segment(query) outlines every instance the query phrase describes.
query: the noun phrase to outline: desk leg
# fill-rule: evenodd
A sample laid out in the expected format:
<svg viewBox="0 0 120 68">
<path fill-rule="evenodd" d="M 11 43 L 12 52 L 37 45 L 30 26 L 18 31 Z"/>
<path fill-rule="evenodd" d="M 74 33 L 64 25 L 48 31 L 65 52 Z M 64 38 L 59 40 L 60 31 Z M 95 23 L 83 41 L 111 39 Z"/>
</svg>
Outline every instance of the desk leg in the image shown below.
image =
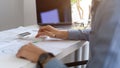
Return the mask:
<svg viewBox="0 0 120 68">
<path fill-rule="evenodd" d="M 75 51 L 75 61 L 81 61 L 82 55 L 81 57 L 82 53 L 82 48 L 81 48 Z M 77 66 L 74 68 L 81 68 L 81 66 Z"/>
<path fill-rule="evenodd" d="M 75 61 L 77 61 L 88 60 L 89 56 L 89 43 L 85 45 L 76 51 L 75 52 Z M 83 65 L 81 66 L 77 66 L 74 68 L 85 68 L 87 66 Z"/>
<path fill-rule="evenodd" d="M 82 47 L 82 60 L 88 60 L 89 58 L 89 42 L 88 44 Z M 86 65 L 82 65 L 84 66 L 81 66 L 81 68 L 86 68 Z"/>
</svg>

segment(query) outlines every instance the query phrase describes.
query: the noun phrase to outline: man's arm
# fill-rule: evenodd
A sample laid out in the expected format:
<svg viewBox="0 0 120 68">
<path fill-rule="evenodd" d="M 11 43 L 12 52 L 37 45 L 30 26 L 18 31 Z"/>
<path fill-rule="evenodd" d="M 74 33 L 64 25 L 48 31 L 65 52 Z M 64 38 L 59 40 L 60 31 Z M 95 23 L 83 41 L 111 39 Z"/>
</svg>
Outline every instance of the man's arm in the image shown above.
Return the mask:
<svg viewBox="0 0 120 68">
<path fill-rule="evenodd" d="M 17 54 L 15 55 L 19 58 L 23 58 L 32 62 L 39 64 L 40 65 L 36 67 L 38 68 L 42 68 L 40 66 L 44 67 L 45 68 L 68 68 L 63 64 L 61 64 L 63 63 L 58 60 L 51 54 L 50 53 L 48 54 L 49 53 L 36 46 L 31 43 L 28 44 L 24 45 L 26 46 L 21 47 Z"/>
<path fill-rule="evenodd" d="M 45 67 L 43 68 L 67 68 L 64 64 L 55 58 L 53 58 L 43 66 Z"/>
<path fill-rule="evenodd" d="M 84 40 L 89 41 L 89 36 L 90 30 L 69 30 L 68 33 L 68 39 L 77 40 Z M 52 59 L 43 66 L 46 68 L 67 68 L 64 64 L 55 58 Z"/>
<path fill-rule="evenodd" d="M 89 34 L 91 30 L 89 29 L 85 30 L 69 30 L 68 33 L 68 39 L 75 40 L 84 40 L 89 41 Z"/>
<path fill-rule="evenodd" d="M 67 30 L 69 31 L 65 30 L 60 30 L 48 25 L 49 26 L 44 26 L 40 28 L 37 35 L 36 34 L 36 38 L 41 36 L 44 35 L 56 38 L 65 39 L 78 40 L 84 40 L 88 41 L 89 39 L 89 37 L 90 29 L 84 30 Z"/>
</svg>

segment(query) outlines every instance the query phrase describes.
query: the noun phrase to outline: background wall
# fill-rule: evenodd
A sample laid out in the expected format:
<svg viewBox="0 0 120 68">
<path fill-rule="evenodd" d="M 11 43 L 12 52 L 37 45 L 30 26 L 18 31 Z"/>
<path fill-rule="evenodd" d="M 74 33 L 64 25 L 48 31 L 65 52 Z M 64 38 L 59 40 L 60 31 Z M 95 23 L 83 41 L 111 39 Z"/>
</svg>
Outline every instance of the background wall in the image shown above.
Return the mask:
<svg viewBox="0 0 120 68">
<path fill-rule="evenodd" d="M 36 9 L 35 0 L 0 0 L 0 31 L 3 30 L 14 28 L 21 26 L 26 26 L 30 25 L 37 24 L 36 15 Z"/>
<path fill-rule="evenodd" d="M 0 0 L 0 30 L 3 30 L 13 28 L 20 26 L 22 26 L 24 23 L 23 7 L 23 0 Z"/>
<path fill-rule="evenodd" d="M 24 25 L 26 26 L 30 25 L 37 24 L 36 13 L 36 0 L 24 0 Z"/>
</svg>

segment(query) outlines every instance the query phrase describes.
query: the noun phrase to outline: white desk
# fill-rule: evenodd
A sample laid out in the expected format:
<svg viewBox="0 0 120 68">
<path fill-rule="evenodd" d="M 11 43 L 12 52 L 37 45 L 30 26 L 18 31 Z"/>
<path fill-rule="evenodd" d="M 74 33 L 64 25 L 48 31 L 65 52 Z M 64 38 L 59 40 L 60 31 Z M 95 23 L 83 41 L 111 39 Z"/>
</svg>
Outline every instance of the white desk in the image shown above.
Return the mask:
<svg viewBox="0 0 120 68">
<path fill-rule="evenodd" d="M 25 60 L 21 59 L 15 57 L 15 55 L 18 50 L 17 48 L 12 49 L 11 48 L 15 46 L 20 46 L 29 42 L 31 41 L 29 40 L 22 40 L 17 38 L 17 34 L 22 33 L 27 31 L 33 33 L 33 35 L 36 35 L 38 29 L 37 26 L 31 26 L 27 27 L 20 27 L 4 31 L 1 31 L 0 33 L 0 64 L 0 68 L 7 68 L 7 66 L 4 65 L 8 65 L 12 67 L 8 67 L 10 68 L 13 68 L 12 65 L 10 64 L 15 63 L 15 65 L 17 65 L 16 63 L 20 63 L 22 67 L 18 67 L 21 68 L 35 68 L 35 64 Z M 55 54 L 57 59 L 61 59 L 73 52 L 75 51 L 84 45 L 85 45 L 88 43 L 84 41 L 80 41 L 64 40 L 60 40 L 52 39 L 52 40 L 48 38 L 49 39 L 43 40 L 45 41 L 40 41 L 36 43 L 32 43 L 47 51 L 51 52 Z M 10 52 L 6 53 L 6 47 L 7 46 L 10 45 L 9 49 L 11 49 L 11 51 L 12 52 L 8 51 Z M 14 66 L 14 68 L 18 68 L 17 66 Z M 22 63 L 23 61 L 24 62 L 23 64 L 25 65 L 22 65 Z M 1 62 L 1 61 L 3 61 L 5 62 Z M 28 64 L 25 64 L 26 63 Z"/>
</svg>

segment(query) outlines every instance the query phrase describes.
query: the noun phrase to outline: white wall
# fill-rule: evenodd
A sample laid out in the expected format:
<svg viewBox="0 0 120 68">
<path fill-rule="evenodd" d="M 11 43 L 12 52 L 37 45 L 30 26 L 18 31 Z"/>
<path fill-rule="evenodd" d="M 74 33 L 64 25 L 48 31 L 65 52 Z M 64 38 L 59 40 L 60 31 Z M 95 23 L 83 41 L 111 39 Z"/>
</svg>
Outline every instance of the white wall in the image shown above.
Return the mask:
<svg viewBox="0 0 120 68">
<path fill-rule="evenodd" d="M 0 30 L 3 30 L 17 27 L 23 25 L 24 20 L 23 9 L 23 0 L 0 0 Z"/>
<path fill-rule="evenodd" d="M 0 30 L 4 30 L 13 28 L 21 26 L 26 26 L 30 25 L 37 24 L 36 15 L 36 7 L 35 0 L 0 0 Z"/>
<path fill-rule="evenodd" d="M 37 24 L 36 13 L 36 0 L 24 0 L 24 25 L 26 26 L 30 25 Z"/>
</svg>

